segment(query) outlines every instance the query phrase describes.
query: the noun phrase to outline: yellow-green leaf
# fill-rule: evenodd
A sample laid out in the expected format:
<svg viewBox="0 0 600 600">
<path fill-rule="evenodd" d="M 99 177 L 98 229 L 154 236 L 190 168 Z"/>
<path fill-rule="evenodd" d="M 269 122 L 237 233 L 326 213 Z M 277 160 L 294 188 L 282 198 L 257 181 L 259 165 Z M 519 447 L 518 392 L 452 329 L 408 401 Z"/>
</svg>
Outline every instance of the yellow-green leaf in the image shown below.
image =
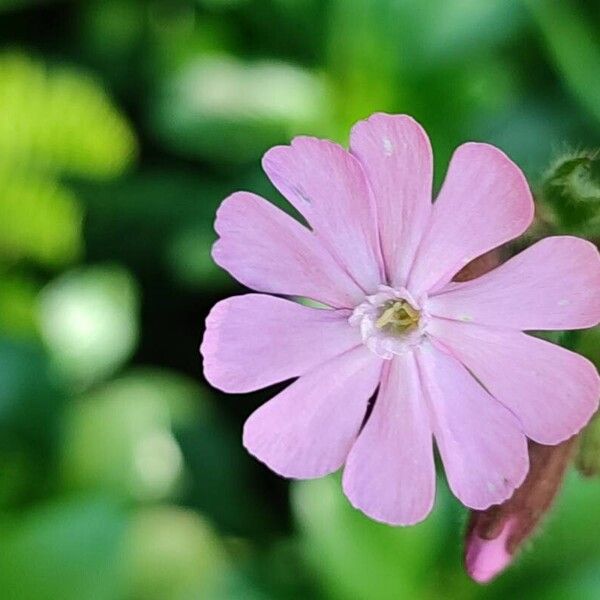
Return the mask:
<svg viewBox="0 0 600 600">
<path fill-rule="evenodd" d="M 81 231 L 82 215 L 81 207 L 73 194 L 55 182 L 30 176 L 9 175 L 5 169 L 0 169 L 0 260 L 5 262 L 22 259 L 33 260 L 47 266 L 58 266 L 73 260 L 79 255 L 82 245 L 82 235 Z"/>
<path fill-rule="evenodd" d="M 0 162 L 14 168 L 44 170 L 92 178 L 110 177 L 121 173 L 131 161 L 136 152 L 136 142 L 129 124 L 115 107 L 99 83 L 86 74 L 68 67 L 50 68 L 22 54 L 0 54 Z"/>
</svg>

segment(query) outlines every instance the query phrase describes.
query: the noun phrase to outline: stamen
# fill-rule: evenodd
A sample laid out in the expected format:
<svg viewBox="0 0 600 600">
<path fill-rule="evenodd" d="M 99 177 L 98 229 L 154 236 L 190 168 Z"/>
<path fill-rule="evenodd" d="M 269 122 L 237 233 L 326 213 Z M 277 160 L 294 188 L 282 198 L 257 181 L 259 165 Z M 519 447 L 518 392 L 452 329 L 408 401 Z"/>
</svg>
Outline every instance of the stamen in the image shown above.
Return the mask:
<svg viewBox="0 0 600 600">
<path fill-rule="evenodd" d="M 375 324 L 377 328 L 381 329 L 387 326 L 399 332 L 405 331 L 407 329 L 417 325 L 420 315 L 419 311 L 415 309 L 407 302 L 403 300 L 395 301 L 388 305 L 378 318 Z"/>
<path fill-rule="evenodd" d="M 396 320 L 397 317 L 396 314 L 400 310 L 401 306 L 401 302 L 395 302 L 388 308 L 383 312 L 376 322 L 376 326 L 380 329 L 387 325 Z"/>
<path fill-rule="evenodd" d="M 364 302 L 358 305 L 349 318 L 350 326 L 359 327 L 363 343 L 376 355 L 386 360 L 390 360 L 396 355 L 400 355 L 412 347 L 420 344 L 425 334 L 428 318 L 426 311 L 420 309 L 406 288 L 394 289 L 388 286 L 380 285 L 377 293 L 366 297 Z"/>
<path fill-rule="evenodd" d="M 420 315 L 419 311 L 418 311 L 411 306 L 408 302 L 404 301 L 402 307 L 404 310 L 413 321 L 418 321 Z"/>
</svg>

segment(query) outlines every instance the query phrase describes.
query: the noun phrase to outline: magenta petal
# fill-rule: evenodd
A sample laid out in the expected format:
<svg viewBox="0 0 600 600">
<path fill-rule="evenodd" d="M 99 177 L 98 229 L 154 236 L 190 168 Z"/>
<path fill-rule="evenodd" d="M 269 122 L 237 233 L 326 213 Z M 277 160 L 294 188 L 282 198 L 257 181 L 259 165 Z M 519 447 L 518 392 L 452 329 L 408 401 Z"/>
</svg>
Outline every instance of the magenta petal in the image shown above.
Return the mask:
<svg viewBox="0 0 600 600">
<path fill-rule="evenodd" d="M 595 246 L 589 242 L 575 237 L 563 236 L 543 239 L 492 271 L 474 280 L 458 284 L 452 284 L 449 289 L 429 298 L 426 309 L 432 314 L 458 320 L 496 326 L 528 330 L 555 329 L 573 329 L 594 326 L 600 321 L 600 256 Z"/>
<path fill-rule="evenodd" d="M 505 330 L 435 318 L 429 324 L 429 332 L 443 343 L 477 378 L 493 396 L 518 417 L 527 436 L 537 442 L 552 445 L 567 439 L 584 427 L 598 407 L 598 399 L 600 395 L 600 382 L 595 366 L 581 356 L 556 345 L 520 332 Z"/>
<path fill-rule="evenodd" d="M 227 392 L 247 392 L 304 374 L 323 362 L 360 344 L 360 333 L 347 322 L 347 311 L 309 308 L 281 298 L 257 294 L 248 294 L 223 300 L 215 305 L 208 316 L 201 351 L 204 358 L 204 374 L 211 385 Z"/>
<path fill-rule="evenodd" d="M 411 525 L 424 519 L 432 508 L 435 492 L 435 469 L 433 457 L 433 441 L 425 402 L 420 387 L 417 367 L 412 353 L 405 353 L 388 362 L 373 411 L 363 430 L 354 444 L 347 459 L 343 480 L 345 494 L 353 505 L 372 518 L 393 525 Z"/>
<path fill-rule="evenodd" d="M 238 192 L 224 200 L 217 213 L 216 229 L 220 237 L 213 249 L 213 259 L 243 284 L 259 291 L 289 295 L 305 296 L 336 307 L 354 307 L 365 294 L 339 265 L 312 232 L 279 209 L 256 195 L 245 192 Z"/>
<path fill-rule="evenodd" d="M 377 387 L 381 371 L 381 362 L 363 345 L 333 359 L 301 377 L 282 392 L 256 410 L 245 423 L 243 436 L 244 444 L 250 453 L 282 476 L 301 479 L 319 477 L 335 471 L 342 466 L 359 430 L 366 411 L 368 400 Z"/>
<path fill-rule="evenodd" d="M 463 267 L 473 259 L 523 233 L 532 222 L 534 209 L 531 193 L 520 169 L 500 150 L 490 145 L 478 143 L 466 143 L 457 148 L 451 160 L 445 181 L 433 208 L 430 224 L 421 244 L 409 280 L 409 289 L 416 295 L 441 286 L 448 281 Z"/>
<path fill-rule="evenodd" d="M 407 115 L 391 115 L 377 112 L 366 120 L 358 122 L 352 129 L 350 147 L 352 153 L 359 159 L 368 178 L 376 202 L 383 255 L 388 278 L 392 285 L 405 286 L 411 265 L 431 212 L 433 166 L 431 146 L 426 133 L 416 121 Z"/>
<path fill-rule="evenodd" d="M 429 402 L 434 435 L 445 469 L 450 488 L 463 504 L 474 509 L 481 510 L 506 500 L 523 481 L 528 469 L 527 441 L 516 418 L 509 411 L 490 395 L 456 359 L 430 344 L 422 344 L 417 354 L 422 379 Z"/>
<path fill-rule="evenodd" d="M 277 146 L 268 151 L 263 158 L 263 167 L 274 185 L 306 219 L 318 237 L 342 266 L 366 292 L 375 292 L 382 279 L 382 267 L 380 258 L 375 205 L 364 173 L 357 159 L 338 145 L 326 140 L 309 137 L 296 137 L 290 146 Z"/>
</svg>

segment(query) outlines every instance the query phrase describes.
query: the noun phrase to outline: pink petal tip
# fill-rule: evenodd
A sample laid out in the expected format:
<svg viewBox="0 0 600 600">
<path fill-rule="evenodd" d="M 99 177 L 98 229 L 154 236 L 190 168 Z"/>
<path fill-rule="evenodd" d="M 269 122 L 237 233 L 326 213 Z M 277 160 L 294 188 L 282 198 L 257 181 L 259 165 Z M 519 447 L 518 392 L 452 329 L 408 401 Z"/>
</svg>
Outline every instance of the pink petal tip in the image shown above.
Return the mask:
<svg viewBox="0 0 600 600">
<path fill-rule="evenodd" d="M 507 549 L 507 540 L 513 528 L 514 520 L 510 519 L 506 523 L 498 536 L 493 539 L 485 539 L 480 537 L 474 530 L 471 535 L 469 540 L 465 559 L 467 572 L 472 579 L 478 583 L 488 583 L 506 568 L 512 560 L 512 556 Z"/>
</svg>

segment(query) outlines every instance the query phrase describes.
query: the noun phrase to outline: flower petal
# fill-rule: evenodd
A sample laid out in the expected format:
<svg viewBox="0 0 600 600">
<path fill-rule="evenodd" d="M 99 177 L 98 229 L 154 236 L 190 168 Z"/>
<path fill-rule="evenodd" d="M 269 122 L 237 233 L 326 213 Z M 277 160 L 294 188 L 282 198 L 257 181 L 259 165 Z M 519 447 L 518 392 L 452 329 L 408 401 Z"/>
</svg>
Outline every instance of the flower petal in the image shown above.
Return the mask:
<svg viewBox="0 0 600 600">
<path fill-rule="evenodd" d="M 289 295 L 305 296 L 336 307 L 353 307 L 364 297 L 364 293 L 344 270 L 338 264 L 312 232 L 276 207 L 258 196 L 245 192 L 238 192 L 225 199 L 218 210 L 215 227 L 220 237 L 213 249 L 213 259 L 243 284 L 259 291 Z"/>
<path fill-rule="evenodd" d="M 358 160 L 340 146 L 330 141 L 309 137 L 296 137 L 290 146 L 277 146 L 268 151 L 263 158 L 263 167 L 274 185 L 306 219 L 318 237 L 342 266 L 367 293 L 374 293 L 382 280 L 382 269 L 380 257 L 375 208 L 365 175 Z"/>
<path fill-rule="evenodd" d="M 527 330 L 554 329 L 573 329 L 594 326 L 600 321 L 600 254 L 593 244 L 577 237 L 562 236 L 547 238 L 535 244 L 492 271 L 472 281 L 453 285 L 447 291 L 441 290 L 439 294 L 429 298 L 427 305 L 428 313 L 462 321 L 472 321 L 481 324 Z"/>
<path fill-rule="evenodd" d="M 428 327 L 430 333 L 444 344 L 474 375 L 494 397 L 518 417 L 527 436 L 537 442 L 550 445 L 559 443 L 577 433 L 588 421 L 598 407 L 598 399 L 600 395 L 600 382 L 595 366 L 582 356 L 550 343 L 517 331 L 496 329 L 448 320 L 432 318 Z"/>
<path fill-rule="evenodd" d="M 381 361 L 362 345 L 331 360 L 298 379 L 282 392 L 256 410 L 245 423 L 243 436 L 244 444 L 248 451 L 280 475 L 299 479 L 319 477 L 335 471 L 341 467 L 358 433 L 367 408 L 368 401 L 378 385 L 381 371 Z"/>
<path fill-rule="evenodd" d="M 346 462 L 343 479 L 344 490 L 352 505 L 374 519 L 394 525 L 410 525 L 423 520 L 429 513 L 433 505 L 435 493 L 435 467 L 433 457 L 433 443 L 427 410 L 420 386 L 417 367 L 412 353 L 406 353 L 386 362 L 387 366 L 372 414 L 353 446 Z"/>
<path fill-rule="evenodd" d="M 448 282 L 463 267 L 473 259 L 517 236 L 525 231 L 533 219 L 533 200 L 525 178 L 519 168 L 500 150 L 490 145 L 478 143 L 465 143 L 456 150 L 451 160 L 445 182 L 434 205 L 429 227 L 418 250 L 416 259 L 409 278 L 409 289 L 415 295 L 434 289 Z"/>
<path fill-rule="evenodd" d="M 200 350 L 204 358 L 204 375 L 212 385 L 224 391 L 237 393 L 251 391 L 304 374 L 323 362 L 362 343 L 359 332 L 348 324 L 348 311 L 309 308 L 287 300 L 266 295 L 248 294 L 223 300 L 214 306 L 206 320 L 206 329 Z"/>
<path fill-rule="evenodd" d="M 528 469 L 527 441 L 516 418 L 489 394 L 456 359 L 430 344 L 423 344 L 417 353 L 417 358 L 430 407 L 431 417 L 435 438 L 445 469 L 449 485 L 453 492 L 465 505 L 474 509 L 481 510 L 506 500 L 523 481 Z"/>
<path fill-rule="evenodd" d="M 359 159 L 368 178 L 376 203 L 382 249 L 388 280 L 393 286 L 405 286 L 411 265 L 431 212 L 433 165 L 431 146 L 426 133 L 416 121 L 407 115 L 392 115 L 377 113 L 366 120 L 358 122 L 351 132 L 350 150 Z"/>
</svg>

